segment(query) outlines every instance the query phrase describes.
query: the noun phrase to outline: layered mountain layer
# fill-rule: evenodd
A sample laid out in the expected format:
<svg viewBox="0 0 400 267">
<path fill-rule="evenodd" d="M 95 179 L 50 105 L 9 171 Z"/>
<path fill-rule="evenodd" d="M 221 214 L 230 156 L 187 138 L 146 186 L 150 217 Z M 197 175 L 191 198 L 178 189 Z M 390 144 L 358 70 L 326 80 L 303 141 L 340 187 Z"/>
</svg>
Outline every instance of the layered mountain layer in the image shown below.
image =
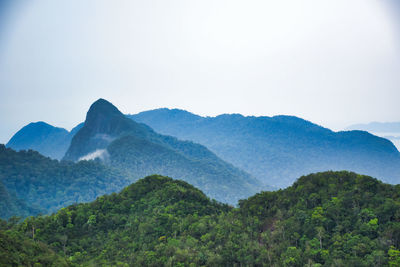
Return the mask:
<svg viewBox="0 0 400 267">
<path fill-rule="evenodd" d="M 389 140 L 375 136 L 364 131 L 353 131 L 335 132 L 299 118 L 291 116 L 259 117 L 246 117 L 238 114 L 222 115 L 215 117 L 202 117 L 183 110 L 171 109 L 157 109 L 127 116 L 135 121 L 147 124 L 156 131 L 165 134 L 171 135 L 183 140 L 190 140 L 201 144 L 213 151 L 216 155 L 251 174 L 264 183 L 279 187 L 285 187 L 291 184 L 299 176 L 314 172 L 330 170 L 349 170 L 373 176 L 390 183 L 398 183 L 400 179 L 400 154 L 395 147 Z"/>
<path fill-rule="evenodd" d="M 74 161 L 99 158 L 106 164 L 127 171 L 137 179 L 144 176 L 154 174 L 161 174 L 186 181 L 201 189 L 209 196 L 219 201 L 236 204 L 239 199 L 245 198 L 267 187 L 261 187 L 261 183 L 250 175 L 223 161 L 205 147 L 189 141 L 181 141 L 174 137 L 158 134 L 146 125 L 134 121 L 128 118 L 109 102 L 104 99 L 100 99 L 92 104 L 87 114 L 84 125 L 75 135 L 68 150 L 65 155 L 64 160 Z"/>
</svg>

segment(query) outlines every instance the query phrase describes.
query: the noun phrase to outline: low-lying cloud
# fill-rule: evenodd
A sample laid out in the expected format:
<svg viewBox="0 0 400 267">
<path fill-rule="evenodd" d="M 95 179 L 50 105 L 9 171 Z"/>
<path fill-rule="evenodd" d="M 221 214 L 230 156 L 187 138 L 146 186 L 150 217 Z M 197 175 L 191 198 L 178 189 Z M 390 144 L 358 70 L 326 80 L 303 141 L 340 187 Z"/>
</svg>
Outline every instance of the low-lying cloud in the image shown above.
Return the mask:
<svg viewBox="0 0 400 267">
<path fill-rule="evenodd" d="M 106 161 L 104 160 L 108 159 L 109 155 L 106 149 L 97 149 L 97 150 L 79 158 L 79 161 L 84 160 L 93 160 L 97 158 L 101 159 L 99 160 Z"/>
</svg>

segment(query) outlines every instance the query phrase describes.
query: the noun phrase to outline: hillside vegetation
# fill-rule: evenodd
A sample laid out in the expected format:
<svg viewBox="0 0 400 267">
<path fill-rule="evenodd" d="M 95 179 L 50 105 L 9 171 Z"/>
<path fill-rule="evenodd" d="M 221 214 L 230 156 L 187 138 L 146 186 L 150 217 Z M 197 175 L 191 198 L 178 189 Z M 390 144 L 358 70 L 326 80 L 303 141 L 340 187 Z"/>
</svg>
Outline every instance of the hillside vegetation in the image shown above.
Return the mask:
<svg viewBox="0 0 400 267">
<path fill-rule="evenodd" d="M 101 197 L 91 203 L 74 205 L 63 209 L 51 216 L 30 217 L 20 224 L 3 224 L 2 234 L 24 236 L 32 244 L 43 244 L 72 266 L 108 266 L 112 265 L 123 266 L 400 266 L 400 187 L 385 184 L 373 178 L 349 172 L 324 172 L 301 177 L 290 188 L 273 192 L 263 192 L 240 202 L 240 208 L 233 208 L 210 200 L 200 191 L 187 183 L 160 176 L 151 176 L 140 180 L 124 189 L 119 193 Z M 0 257 L 4 264 L 12 264 L 14 259 L 18 259 L 19 250 L 13 249 L 15 244 L 7 243 L 11 248 L 1 246 Z"/>
<path fill-rule="evenodd" d="M 12 212 L 2 212 L 1 218 L 7 218 L 12 215 L 16 215 L 24 217 L 28 215 L 33 215 L 39 212 L 48 213 L 54 212 L 61 208 L 74 203 L 93 201 L 98 196 L 118 191 L 132 182 L 129 176 L 95 161 L 84 161 L 76 163 L 68 162 L 61 162 L 42 156 L 38 152 L 30 150 L 17 152 L 0 144 L 0 181 L 5 187 L 7 193 L 3 193 L 6 197 L 0 199 L 0 205 L 10 205 L 6 204 L 9 197 L 14 198 L 14 207 Z M 29 209 L 26 207 L 29 202 Z"/>
</svg>

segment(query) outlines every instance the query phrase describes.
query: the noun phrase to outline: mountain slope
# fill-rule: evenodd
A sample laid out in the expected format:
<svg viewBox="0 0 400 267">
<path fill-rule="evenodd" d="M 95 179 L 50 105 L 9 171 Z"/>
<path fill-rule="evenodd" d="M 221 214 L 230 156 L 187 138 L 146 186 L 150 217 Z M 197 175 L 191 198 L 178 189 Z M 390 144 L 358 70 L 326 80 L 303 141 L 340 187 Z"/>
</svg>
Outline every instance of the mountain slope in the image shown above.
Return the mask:
<svg viewBox="0 0 400 267">
<path fill-rule="evenodd" d="M 52 126 L 44 122 L 38 122 L 34 123 L 31 123 L 25 126 L 14 135 L 5 146 L 18 150 L 26 150 L 31 149 L 37 151 L 43 155 L 50 157 L 54 159 L 60 159 L 63 157 L 69 146 L 72 138 L 75 134 L 83 125 L 81 124 L 77 126 L 69 132 L 65 129 Z"/>
<path fill-rule="evenodd" d="M 160 133 L 171 135 L 183 140 L 190 140 L 206 146 L 218 156 L 253 175 L 260 180 L 273 186 L 284 187 L 288 186 L 299 176 L 314 172 L 330 170 L 349 170 L 374 176 L 391 183 L 398 183 L 400 179 L 400 154 L 392 143 L 387 140 L 362 131 L 335 132 L 299 118 L 291 116 L 257 117 L 245 117 L 239 114 L 225 115 L 214 117 L 201 117 L 182 110 L 158 109 L 127 116 L 135 121 L 145 123 Z"/>
<path fill-rule="evenodd" d="M 47 158 L 32 150 L 17 152 L 0 144 L 0 182 L 6 187 L 8 192 L 14 195 L 19 199 L 37 208 L 46 213 L 50 213 L 73 203 L 82 202 L 86 202 L 94 200 L 97 196 L 118 191 L 122 188 L 130 183 L 129 176 L 124 175 L 97 162 L 91 161 L 85 161 L 77 163 L 65 162 L 61 162 Z M 35 214 L 32 212 L 19 212 L 15 214 L 13 210 L 9 215 L 16 215 L 24 216 Z M 20 204 L 15 198 L 15 206 Z"/>
<path fill-rule="evenodd" d="M 1 181 L 0 182 L 0 218 L 7 219 L 13 216 L 16 216 L 24 218 L 25 217 L 39 214 L 41 210 L 34 208 L 30 207 L 26 202 L 20 199 L 17 199 L 14 195 L 9 193 Z"/>
<path fill-rule="evenodd" d="M 304 266 L 311 263 L 318 263 L 324 266 L 397 266 L 400 262 L 400 198 L 400 186 L 388 185 L 368 176 L 344 171 L 311 174 L 300 178 L 290 187 L 282 191 L 260 193 L 240 203 L 241 212 L 246 217 L 258 221 L 256 229 L 259 233 L 260 243 L 266 244 L 270 254 L 270 259 L 277 259 L 287 266 Z"/>
<path fill-rule="evenodd" d="M 135 122 L 124 115 L 114 106 L 106 100 L 100 99 L 92 104 L 87 114 L 84 126 L 78 131 L 71 141 L 71 145 L 65 155 L 64 160 L 70 160 L 74 161 L 99 157 L 106 163 L 130 172 L 133 177 L 138 178 L 153 174 L 162 174 L 187 181 L 203 190 L 208 195 L 220 201 L 236 204 L 239 199 L 247 197 L 261 189 L 259 182 L 248 174 L 223 161 L 205 147 L 191 142 L 181 141 L 173 137 L 161 135 L 155 132 L 149 127 L 143 124 Z"/>
<path fill-rule="evenodd" d="M 52 215 L 29 218 L 11 229 L 15 234 L 30 239 L 34 238 L 51 248 L 59 255 L 64 255 L 70 265 L 95 266 L 366 266 L 397 266 L 400 262 L 400 187 L 385 184 L 373 178 L 343 171 L 312 174 L 302 177 L 292 186 L 284 190 L 260 193 L 240 202 L 240 207 L 235 209 L 209 200 L 202 192 L 187 183 L 156 175 L 142 179 L 124 189 L 120 193 L 101 197 L 91 203 L 73 205 Z M 0 245 L 0 260 L 2 255 L 13 256 L 16 250 L 4 250 Z M 41 229 L 35 232 L 31 229 Z"/>
<path fill-rule="evenodd" d="M 174 242 L 172 237 L 189 230 L 190 225 L 202 218 L 215 217 L 218 213 L 231 209 L 227 206 L 211 201 L 201 191 L 186 183 L 169 178 L 155 175 L 140 180 L 124 189 L 120 193 L 101 197 L 91 203 L 75 205 L 61 210 L 56 214 L 46 217 L 38 217 L 23 224 L 19 228 L 21 232 L 26 232 L 26 236 L 32 236 L 32 226 L 41 230 L 36 233 L 35 238 L 47 244 L 57 252 L 63 252 L 73 263 L 78 264 L 100 266 L 115 266 L 124 262 L 132 266 L 157 266 L 161 266 L 165 256 L 158 259 L 151 250 L 163 243 L 167 243 L 167 237 L 172 239 L 168 242 Z"/>
</svg>

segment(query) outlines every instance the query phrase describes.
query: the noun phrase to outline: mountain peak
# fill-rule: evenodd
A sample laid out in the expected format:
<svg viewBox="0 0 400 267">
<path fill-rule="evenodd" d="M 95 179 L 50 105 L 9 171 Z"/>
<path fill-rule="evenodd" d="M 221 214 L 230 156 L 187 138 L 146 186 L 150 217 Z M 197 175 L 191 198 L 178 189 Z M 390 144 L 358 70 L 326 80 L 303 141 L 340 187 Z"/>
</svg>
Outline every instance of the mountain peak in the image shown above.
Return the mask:
<svg viewBox="0 0 400 267">
<path fill-rule="evenodd" d="M 108 101 L 104 99 L 100 98 L 91 105 L 87 113 L 86 119 L 84 125 L 86 128 L 90 128 L 94 132 L 100 133 L 115 134 L 120 134 L 119 130 L 123 130 L 120 128 L 129 129 L 133 125 L 132 121 L 126 118 L 125 115 L 120 112 L 117 107 Z"/>
<path fill-rule="evenodd" d="M 87 114 L 87 119 L 91 117 L 92 115 L 96 115 L 100 114 L 105 115 L 123 115 L 113 104 L 108 101 L 104 99 L 100 98 L 91 105 Z"/>
<path fill-rule="evenodd" d="M 99 99 L 90 106 L 83 127 L 79 129 L 73 138 L 70 146 L 63 159 L 74 161 L 97 150 L 104 149 L 115 139 L 127 133 L 139 136 L 143 136 L 145 133 L 144 127 L 127 118 L 110 102 L 104 99 Z"/>
<path fill-rule="evenodd" d="M 25 126 L 12 136 L 12 137 L 7 144 L 7 147 L 10 147 L 16 150 L 25 150 L 32 149 L 37 151 L 46 156 L 48 156 L 54 159 L 61 159 L 68 147 L 71 137 L 68 136 L 68 131 L 62 128 L 56 127 L 42 121 L 37 122 L 32 122 Z"/>
<path fill-rule="evenodd" d="M 125 117 L 118 109 L 118 108 L 108 101 L 104 99 L 100 98 L 91 105 L 87 113 L 85 123 L 84 125 L 100 133 L 111 133 L 116 125 L 114 124 L 121 125 L 125 125 L 130 123 Z"/>
</svg>

